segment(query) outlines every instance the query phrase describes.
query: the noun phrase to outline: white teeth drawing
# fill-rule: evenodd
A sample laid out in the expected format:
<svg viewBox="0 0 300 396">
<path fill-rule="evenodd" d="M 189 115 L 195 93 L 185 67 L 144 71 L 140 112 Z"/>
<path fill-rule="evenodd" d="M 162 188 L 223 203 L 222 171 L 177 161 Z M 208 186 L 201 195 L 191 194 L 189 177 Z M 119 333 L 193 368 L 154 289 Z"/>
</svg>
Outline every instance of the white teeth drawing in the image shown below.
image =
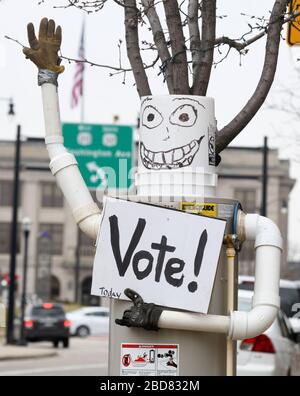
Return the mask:
<svg viewBox="0 0 300 396">
<path fill-rule="evenodd" d="M 144 166 L 148 169 L 154 170 L 167 169 L 171 169 L 180 168 L 186 166 L 191 165 L 195 155 L 198 151 L 202 140 L 204 138 L 204 134 L 199 140 L 194 139 L 188 144 L 184 146 L 175 148 L 167 151 L 162 151 L 156 152 L 152 151 L 145 147 L 143 143 L 141 143 L 140 148 L 140 155 Z"/>
</svg>

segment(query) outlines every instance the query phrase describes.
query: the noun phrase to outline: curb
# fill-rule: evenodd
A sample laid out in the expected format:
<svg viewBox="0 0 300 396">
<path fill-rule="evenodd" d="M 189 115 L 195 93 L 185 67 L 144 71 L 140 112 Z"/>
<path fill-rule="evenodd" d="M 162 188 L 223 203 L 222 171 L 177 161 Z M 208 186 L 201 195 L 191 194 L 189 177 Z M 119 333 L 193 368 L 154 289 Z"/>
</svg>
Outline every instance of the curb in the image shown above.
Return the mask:
<svg viewBox="0 0 300 396">
<path fill-rule="evenodd" d="M 16 360 L 35 359 L 37 359 L 50 357 L 57 356 L 58 354 L 58 352 L 54 351 L 50 351 L 48 352 L 40 353 L 28 352 L 28 354 L 22 354 L 18 355 L 17 353 L 15 354 L 14 354 L 0 355 L 0 363 L 1 361 Z"/>
</svg>

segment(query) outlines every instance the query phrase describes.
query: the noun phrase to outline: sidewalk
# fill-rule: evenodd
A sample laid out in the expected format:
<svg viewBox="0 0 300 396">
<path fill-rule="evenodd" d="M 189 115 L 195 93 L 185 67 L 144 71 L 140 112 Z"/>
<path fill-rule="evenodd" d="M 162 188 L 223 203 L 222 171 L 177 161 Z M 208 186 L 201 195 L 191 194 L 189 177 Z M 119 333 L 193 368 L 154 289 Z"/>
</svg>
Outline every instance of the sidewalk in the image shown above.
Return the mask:
<svg viewBox="0 0 300 396">
<path fill-rule="evenodd" d="M 30 359 L 48 357 L 56 356 L 58 351 L 54 349 L 38 348 L 40 347 L 23 346 L 5 345 L 5 329 L 0 327 L 0 361 L 16 359 L 16 360 L 23 359 Z"/>
<path fill-rule="evenodd" d="M 18 346 L 4 345 L 0 345 L 0 361 L 16 359 L 18 360 L 23 359 L 29 359 L 49 357 L 55 356 L 57 355 L 57 351 L 56 350 L 37 348 L 38 347 Z"/>
</svg>

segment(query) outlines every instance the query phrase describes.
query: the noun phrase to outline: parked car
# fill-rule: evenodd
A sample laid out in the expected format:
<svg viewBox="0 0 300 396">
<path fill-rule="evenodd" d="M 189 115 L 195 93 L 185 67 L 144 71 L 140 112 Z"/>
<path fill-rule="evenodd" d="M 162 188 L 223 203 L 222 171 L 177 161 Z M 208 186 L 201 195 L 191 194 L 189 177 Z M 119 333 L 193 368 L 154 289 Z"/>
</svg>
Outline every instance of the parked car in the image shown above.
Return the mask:
<svg viewBox="0 0 300 396">
<path fill-rule="evenodd" d="M 67 315 L 68 320 L 70 320 L 71 324 L 70 331 L 71 335 L 75 335 L 81 337 L 86 337 L 89 335 L 96 335 L 107 334 L 109 330 L 109 312 L 108 308 L 102 307 L 86 307 L 70 312 Z"/>
<path fill-rule="evenodd" d="M 293 282 L 296 286 L 298 294 L 298 299 L 296 304 L 293 304 L 290 317 L 290 321 L 294 331 L 298 333 L 300 333 L 300 281 L 296 281 L 294 282 Z"/>
<path fill-rule="evenodd" d="M 282 279 L 280 279 L 280 290 L 279 290 L 281 301 L 281 309 L 289 319 L 291 323 L 294 332 L 300 332 L 300 287 L 299 282 Z M 253 290 L 254 284 L 254 277 L 250 276 L 239 276 L 239 283 L 238 288 L 244 290 Z"/>
<path fill-rule="evenodd" d="M 237 375 L 242 376 L 277 376 L 300 375 L 300 353 L 299 334 L 297 335 L 293 332 L 288 319 L 283 311 L 279 310 L 278 314 L 274 322 L 266 332 L 255 337 L 243 340 L 237 342 Z M 253 291 L 239 290 L 238 295 L 238 302 L 239 310 L 244 311 L 250 311 L 252 306 Z"/>
<path fill-rule="evenodd" d="M 70 322 L 67 318 L 63 308 L 61 305 L 49 303 L 44 303 L 42 304 L 38 304 L 27 307 L 24 321 L 25 339 L 30 342 L 45 341 L 49 341 L 53 342 L 54 347 L 58 347 L 60 341 L 62 343 L 64 348 L 69 347 L 69 336 Z"/>
</svg>

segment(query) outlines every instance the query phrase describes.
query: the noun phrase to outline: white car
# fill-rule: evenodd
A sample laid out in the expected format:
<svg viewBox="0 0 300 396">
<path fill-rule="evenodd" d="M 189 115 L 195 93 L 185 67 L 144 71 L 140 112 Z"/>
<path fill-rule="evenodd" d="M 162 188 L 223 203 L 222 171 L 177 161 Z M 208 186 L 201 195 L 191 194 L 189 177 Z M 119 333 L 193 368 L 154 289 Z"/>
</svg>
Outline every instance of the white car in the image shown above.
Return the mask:
<svg viewBox="0 0 300 396">
<path fill-rule="evenodd" d="M 75 335 L 81 337 L 86 337 L 89 335 L 99 335 L 108 334 L 109 330 L 109 312 L 108 308 L 102 307 L 86 307 L 67 313 L 67 318 L 71 323 L 70 329 L 71 335 Z"/>
<path fill-rule="evenodd" d="M 294 283 L 297 289 L 298 295 L 298 300 L 296 304 L 293 304 L 292 309 L 292 313 L 291 311 L 292 316 L 290 319 L 291 324 L 294 331 L 295 332 L 300 333 L 300 281 L 295 281 L 292 283 Z"/>
<path fill-rule="evenodd" d="M 279 311 L 278 315 L 271 327 L 264 333 L 255 337 L 244 340 L 237 343 L 237 375 L 242 376 L 277 376 L 300 375 L 300 345 L 294 341 L 294 335 L 291 329 L 289 322 L 283 312 Z M 239 310 L 244 311 L 250 311 L 252 306 L 253 291 L 239 290 L 238 298 Z"/>
</svg>

